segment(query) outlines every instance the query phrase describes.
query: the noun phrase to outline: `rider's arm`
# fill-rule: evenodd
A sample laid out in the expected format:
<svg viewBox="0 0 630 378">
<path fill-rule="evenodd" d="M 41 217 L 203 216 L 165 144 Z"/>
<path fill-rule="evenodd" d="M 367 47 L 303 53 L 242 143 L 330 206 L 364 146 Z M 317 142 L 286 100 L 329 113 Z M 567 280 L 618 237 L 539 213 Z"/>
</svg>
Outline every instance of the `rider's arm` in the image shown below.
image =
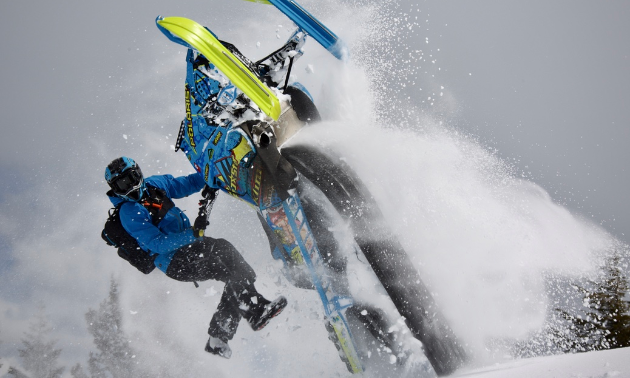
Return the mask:
<svg viewBox="0 0 630 378">
<path fill-rule="evenodd" d="M 186 197 L 200 191 L 204 187 L 205 183 L 202 175 L 198 173 L 194 173 L 187 176 L 174 177 L 170 175 L 152 176 L 147 178 L 147 182 L 152 185 L 160 188 L 166 191 L 169 197 L 175 199 Z"/>
<path fill-rule="evenodd" d="M 141 205 L 134 203 L 125 203 L 120 210 L 120 219 L 123 226 L 128 233 L 137 240 L 141 248 L 151 254 L 162 254 L 171 252 L 196 240 L 193 234 L 192 228 L 188 228 L 179 233 L 165 234 L 157 227 L 152 223 L 149 212 Z"/>
</svg>

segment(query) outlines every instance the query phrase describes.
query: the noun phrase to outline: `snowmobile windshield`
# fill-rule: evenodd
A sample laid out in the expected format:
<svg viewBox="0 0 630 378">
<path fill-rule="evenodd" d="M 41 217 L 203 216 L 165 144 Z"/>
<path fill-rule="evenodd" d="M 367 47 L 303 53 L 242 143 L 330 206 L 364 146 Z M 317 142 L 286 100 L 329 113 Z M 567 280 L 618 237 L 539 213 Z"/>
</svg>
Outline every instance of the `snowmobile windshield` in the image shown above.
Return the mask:
<svg viewBox="0 0 630 378">
<path fill-rule="evenodd" d="M 123 196 L 128 196 L 135 191 L 139 193 L 142 186 L 143 179 L 142 173 L 138 167 L 134 167 L 125 171 L 113 179 L 110 185 L 115 194 Z"/>
</svg>

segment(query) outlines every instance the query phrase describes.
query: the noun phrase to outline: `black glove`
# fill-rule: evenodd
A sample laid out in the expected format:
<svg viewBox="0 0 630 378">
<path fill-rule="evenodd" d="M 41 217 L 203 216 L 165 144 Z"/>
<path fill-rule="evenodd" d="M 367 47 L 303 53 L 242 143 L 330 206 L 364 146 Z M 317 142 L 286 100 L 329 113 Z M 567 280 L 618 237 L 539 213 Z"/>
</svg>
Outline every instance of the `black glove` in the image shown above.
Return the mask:
<svg viewBox="0 0 630 378">
<path fill-rule="evenodd" d="M 198 238 L 204 236 L 204 231 L 209 224 L 208 217 L 208 206 L 211 208 L 212 203 L 216 197 L 217 189 L 210 188 L 208 185 L 205 185 L 201 193 L 203 198 L 199 204 L 200 206 L 198 216 L 195 221 L 193 225 L 193 232 L 194 236 Z"/>
<path fill-rule="evenodd" d="M 197 238 L 204 236 L 204 231 L 209 223 L 207 219 L 207 215 L 204 211 L 203 213 L 200 209 L 200 213 L 198 216 L 195 220 L 193 227 L 193 235 Z"/>
<path fill-rule="evenodd" d="M 201 193 L 203 198 L 208 199 L 206 200 L 212 201 L 216 198 L 216 194 L 218 190 L 210 187 L 207 185 L 205 185 Z"/>
</svg>

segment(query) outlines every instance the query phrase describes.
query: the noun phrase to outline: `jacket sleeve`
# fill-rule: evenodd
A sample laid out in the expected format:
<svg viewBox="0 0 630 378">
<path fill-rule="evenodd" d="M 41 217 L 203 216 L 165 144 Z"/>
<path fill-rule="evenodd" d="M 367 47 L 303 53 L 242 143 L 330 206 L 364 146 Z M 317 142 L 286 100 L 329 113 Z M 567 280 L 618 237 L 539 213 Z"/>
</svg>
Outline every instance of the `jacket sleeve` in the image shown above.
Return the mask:
<svg viewBox="0 0 630 378">
<path fill-rule="evenodd" d="M 171 252 L 181 247 L 189 244 L 197 240 L 193 235 L 192 228 L 188 228 L 181 232 L 168 234 L 163 233 L 159 228 L 152 224 L 149 212 L 145 208 L 138 204 L 134 203 L 127 203 L 120 208 L 120 219 L 123 226 L 128 233 L 137 240 L 141 248 L 151 254 L 163 254 Z"/>
<path fill-rule="evenodd" d="M 152 184 L 165 190 L 170 198 L 174 199 L 183 198 L 200 191 L 204 187 L 205 183 L 201 174 L 197 173 L 192 174 L 187 176 L 181 176 L 176 178 L 171 175 L 152 176 L 146 180 L 151 184 Z"/>
</svg>

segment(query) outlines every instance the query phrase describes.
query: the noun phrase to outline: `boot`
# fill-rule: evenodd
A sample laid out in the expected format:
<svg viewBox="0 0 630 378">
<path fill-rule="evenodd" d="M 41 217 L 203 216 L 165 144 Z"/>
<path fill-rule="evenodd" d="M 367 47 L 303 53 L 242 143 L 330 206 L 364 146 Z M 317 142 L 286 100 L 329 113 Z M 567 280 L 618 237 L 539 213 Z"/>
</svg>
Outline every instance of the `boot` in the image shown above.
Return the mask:
<svg viewBox="0 0 630 378">
<path fill-rule="evenodd" d="M 248 322 L 254 331 L 258 331 L 264 328 L 272 318 L 278 315 L 283 311 L 287 304 L 287 300 L 284 296 L 280 296 L 275 300 L 271 302 L 267 302 L 266 304 L 261 303 L 256 306 L 252 306 L 243 316 Z"/>
<path fill-rule="evenodd" d="M 232 352 L 226 340 L 222 340 L 218 338 L 210 336 L 210 337 L 205 347 L 205 351 L 225 358 L 230 359 Z"/>
</svg>

